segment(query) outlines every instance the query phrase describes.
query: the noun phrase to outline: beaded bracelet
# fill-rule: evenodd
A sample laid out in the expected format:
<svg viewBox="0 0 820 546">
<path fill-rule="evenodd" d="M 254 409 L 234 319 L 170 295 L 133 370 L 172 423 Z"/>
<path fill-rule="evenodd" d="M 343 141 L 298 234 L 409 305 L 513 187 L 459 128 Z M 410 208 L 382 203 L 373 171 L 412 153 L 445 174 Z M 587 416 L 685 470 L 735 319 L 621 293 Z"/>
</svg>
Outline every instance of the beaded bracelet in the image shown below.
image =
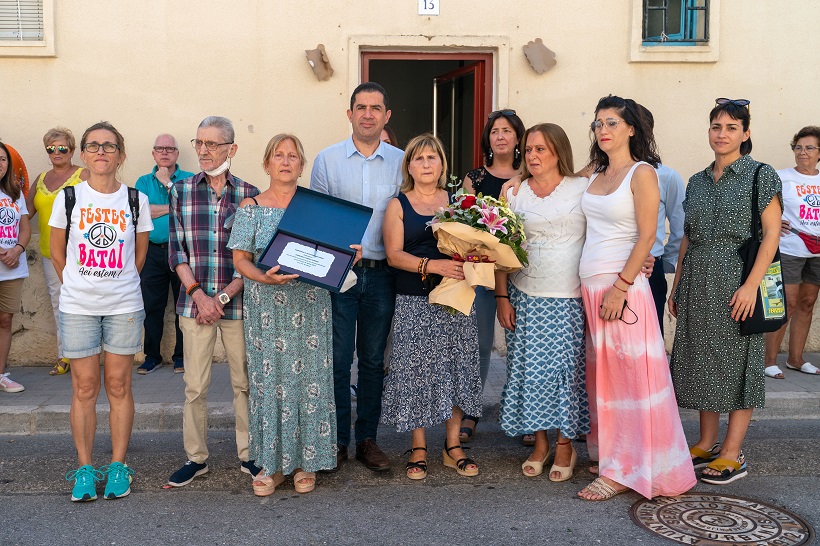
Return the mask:
<svg viewBox="0 0 820 546">
<path fill-rule="evenodd" d="M 618 278 L 624 282 L 629 286 L 630 286 L 634 285 L 634 281 L 632 282 L 627 281 L 621 274 L 622 273 L 618 273 Z"/>
<path fill-rule="evenodd" d="M 627 293 L 628 291 L 617 286 L 618 285 L 613 284 L 612 286 L 617 289 L 623 292 L 623 293 Z"/>
</svg>

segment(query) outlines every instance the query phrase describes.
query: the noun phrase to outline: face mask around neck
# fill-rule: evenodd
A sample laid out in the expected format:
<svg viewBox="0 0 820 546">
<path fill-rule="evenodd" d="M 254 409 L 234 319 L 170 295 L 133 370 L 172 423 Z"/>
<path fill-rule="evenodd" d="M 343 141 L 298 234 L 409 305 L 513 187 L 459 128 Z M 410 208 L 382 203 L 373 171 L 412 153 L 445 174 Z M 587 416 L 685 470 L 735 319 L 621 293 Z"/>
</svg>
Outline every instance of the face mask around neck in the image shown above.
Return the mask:
<svg viewBox="0 0 820 546">
<path fill-rule="evenodd" d="M 204 171 L 206 175 L 213 177 L 218 176 L 227 171 L 230 166 L 230 158 L 229 158 L 215 169 L 208 171 Z"/>
</svg>

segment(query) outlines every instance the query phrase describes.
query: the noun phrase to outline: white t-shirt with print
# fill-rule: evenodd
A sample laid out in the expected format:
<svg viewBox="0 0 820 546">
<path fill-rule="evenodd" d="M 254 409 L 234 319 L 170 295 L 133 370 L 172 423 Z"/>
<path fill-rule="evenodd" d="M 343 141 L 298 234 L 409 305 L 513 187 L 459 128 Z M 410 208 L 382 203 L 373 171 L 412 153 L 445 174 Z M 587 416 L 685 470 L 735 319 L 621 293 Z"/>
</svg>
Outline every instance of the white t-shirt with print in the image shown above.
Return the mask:
<svg viewBox="0 0 820 546">
<path fill-rule="evenodd" d="M 61 312 L 84 315 L 113 315 L 135 312 L 144 308 L 140 287 L 140 279 L 135 262 L 135 234 L 129 206 L 127 186 L 123 185 L 116 192 L 109 194 L 100 193 L 90 187 L 87 181 L 75 186 L 76 203 L 73 209 L 59 307 Z M 55 198 L 49 225 L 55 228 L 66 229 L 65 192 L 61 191 Z M 139 193 L 139 221 L 137 232 L 151 231 L 153 227 L 148 200 L 145 194 Z"/>
<path fill-rule="evenodd" d="M 24 196 L 21 194 L 17 200 L 14 200 L 4 192 L 0 190 L 0 248 L 8 249 L 12 248 L 18 244 L 20 218 L 22 214 L 28 214 Z M 20 256 L 17 268 L 9 268 L 0 261 L 0 281 L 10 280 L 29 277 L 25 250 Z"/>
<path fill-rule="evenodd" d="M 792 168 L 776 171 L 782 181 L 783 207 L 782 218 L 790 223 L 791 227 L 801 232 L 811 235 L 820 236 L 820 174 L 811 176 L 802 174 Z M 791 233 L 780 238 L 780 250 L 782 254 L 805 258 L 817 256 L 810 252 L 798 235 Z"/>
</svg>

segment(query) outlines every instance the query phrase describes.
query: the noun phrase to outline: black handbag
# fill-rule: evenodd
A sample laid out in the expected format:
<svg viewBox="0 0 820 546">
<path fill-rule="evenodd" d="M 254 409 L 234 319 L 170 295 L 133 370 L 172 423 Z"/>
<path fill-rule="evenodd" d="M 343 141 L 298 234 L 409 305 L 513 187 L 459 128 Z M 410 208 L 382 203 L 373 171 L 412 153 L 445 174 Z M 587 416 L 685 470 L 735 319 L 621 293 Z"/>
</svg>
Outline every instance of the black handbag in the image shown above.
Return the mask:
<svg viewBox="0 0 820 546">
<path fill-rule="evenodd" d="M 751 335 L 777 331 L 787 322 L 788 318 L 786 312 L 786 300 L 781 267 L 781 255 L 778 247 L 775 253 L 771 264 L 765 274 L 757 291 L 757 296 L 753 312 L 744 320 L 739 323 L 741 335 Z M 759 163 L 755 172 L 752 193 L 752 216 L 751 235 L 738 250 L 740 256 L 744 264 L 741 280 L 741 285 L 746 281 L 755 263 L 760 246 L 760 215 L 758 211 L 758 179 L 763 163 Z"/>
</svg>

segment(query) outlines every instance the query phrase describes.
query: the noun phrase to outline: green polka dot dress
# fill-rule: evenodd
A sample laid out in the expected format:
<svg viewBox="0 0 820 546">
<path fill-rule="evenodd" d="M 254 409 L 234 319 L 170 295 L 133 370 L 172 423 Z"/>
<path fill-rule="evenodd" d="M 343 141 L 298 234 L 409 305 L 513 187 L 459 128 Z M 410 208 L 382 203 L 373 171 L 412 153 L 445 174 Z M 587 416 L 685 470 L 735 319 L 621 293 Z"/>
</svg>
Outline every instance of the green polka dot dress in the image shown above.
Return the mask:
<svg viewBox="0 0 820 546">
<path fill-rule="evenodd" d="M 732 319 L 729 301 L 740 284 L 743 264 L 737 250 L 750 235 L 752 186 L 757 163 L 750 156 L 744 156 L 725 168 L 719 181 L 715 182 L 712 172 L 713 165 L 691 177 L 686 190 L 684 232 L 689 241 L 675 298 L 678 305 L 678 316 L 671 363 L 671 373 L 679 407 L 724 413 L 740 409 L 764 407 L 765 400 L 763 335 L 741 336 L 738 324 Z M 758 178 L 759 208 L 761 213 L 776 195 L 781 199 L 781 181 L 772 166 L 763 165 Z"/>
</svg>

